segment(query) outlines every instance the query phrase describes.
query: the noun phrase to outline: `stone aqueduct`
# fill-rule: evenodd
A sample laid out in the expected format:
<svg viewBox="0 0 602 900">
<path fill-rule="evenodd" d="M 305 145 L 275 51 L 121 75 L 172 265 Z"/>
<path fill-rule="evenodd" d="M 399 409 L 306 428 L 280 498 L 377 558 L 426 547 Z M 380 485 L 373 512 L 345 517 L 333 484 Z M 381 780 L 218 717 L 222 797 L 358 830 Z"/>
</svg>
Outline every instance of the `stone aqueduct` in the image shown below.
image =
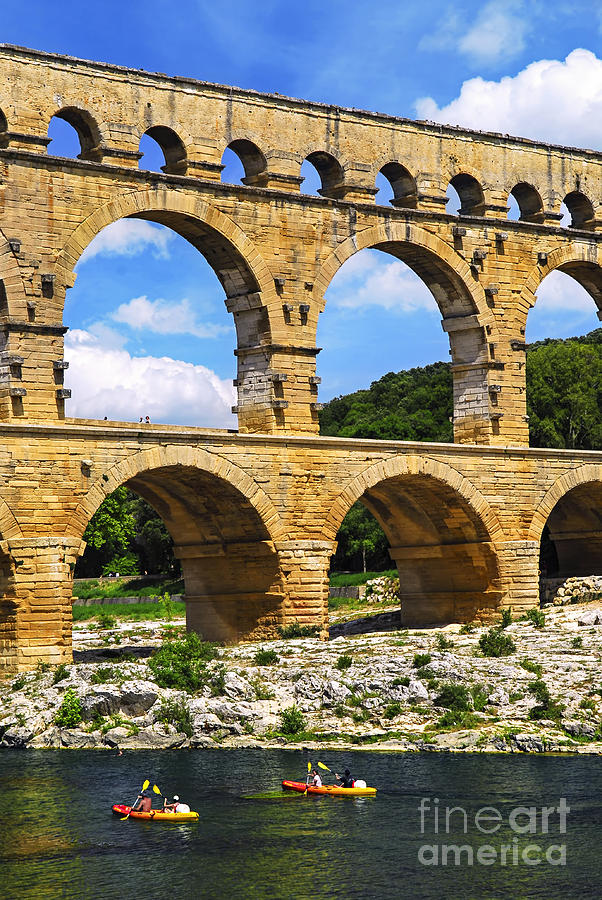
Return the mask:
<svg viewBox="0 0 602 900">
<path fill-rule="evenodd" d="M 156 507 L 174 538 L 185 576 L 189 626 L 221 640 L 271 636 L 278 625 L 293 621 L 326 625 L 328 567 L 340 523 L 353 503 L 360 498 L 384 526 L 401 579 L 405 622 L 409 624 L 493 617 L 502 605 L 523 609 L 536 604 L 539 543 L 546 523 L 556 544 L 561 574 L 599 573 L 602 565 L 602 454 L 529 449 L 525 391 L 525 324 L 540 281 L 555 268 L 576 278 L 602 308 L 602 270 L 597 259 L 602 227 L 602 155 L 493 134 L 480 133 L 88 62 L 4 45 L 0 49 L 0 574 L 0 669 L 13 670 L 71 659 L 71 580 L 86 524 L 105 496 L 125 483 Z M 69 419 L 65 414 L 63 305 L 82 251 L 104 226 L 129 215 L 174 228 L 205 255 L 223 286 L 236 329 L 238 432 Z M 454 388 L 454 445 L 320 438 L 317 419 L 316 328 L 326 289 L 339 267 L 357 251 L 376 247 L 406 262 L 429 286 L 440 308 L 443 329 L 449 336 Z M 76 160 L 48 156 L 48 125 L 54 115 L 68 121 L 78 132 L 82 151 Z M 140 137 L 146 132 L 158 142 L 166 156 L 162 174 L 138 169 Z M 242 185 L 220 183 L 224 148 L 236 151 L 246 172 Z M 300 166 L 308 158 L 322 177 L 321 197 L 301 194 Z M 375 203 L 375 177 L 380 171 L 390 180 L 394 197 L 387 207 Z M 446 188 L 451 181 L 462 200 L 458 217 L 446 213 Z M 507 221 L 508 194 L 520 204 L 520 221 Z M 560 227 L 562 201 L 571 215 L 571 226 Z"/>
</svg>

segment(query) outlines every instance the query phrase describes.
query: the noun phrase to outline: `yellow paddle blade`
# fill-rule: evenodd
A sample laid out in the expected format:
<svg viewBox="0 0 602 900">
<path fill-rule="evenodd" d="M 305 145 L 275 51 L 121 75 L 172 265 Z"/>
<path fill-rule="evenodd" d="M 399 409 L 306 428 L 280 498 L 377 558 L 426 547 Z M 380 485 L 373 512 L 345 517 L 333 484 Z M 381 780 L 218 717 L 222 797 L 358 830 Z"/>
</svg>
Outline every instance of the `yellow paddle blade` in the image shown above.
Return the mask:
<svg viewBox="0 0 602 900">
<path fill-rule="evenodd" d="M 311 772 L 312 768 L 312 765 L 310 761 L 308 761 L 307 765 L 307 769 L 308 773 Z"/>
<path fill-rule="evenodd" d="M 318 762 L 318 766 L 324 770 L 331 772 L 329 771 L 331 771 L 326 765 L 321 762 Z"/>
<path fill-rule="evenodd" d="M 161 791 L 156 784 L 154 784 L 152 789 L 154 793 L 159 795 L 162 796 L 162 792 Z"/>
<path fill-rule="evenodd" d="M 150 782 L 147 778 L 143 783 L 142 787 L 142 791 L 145 791 L 149 786 Z"/>
</svg>

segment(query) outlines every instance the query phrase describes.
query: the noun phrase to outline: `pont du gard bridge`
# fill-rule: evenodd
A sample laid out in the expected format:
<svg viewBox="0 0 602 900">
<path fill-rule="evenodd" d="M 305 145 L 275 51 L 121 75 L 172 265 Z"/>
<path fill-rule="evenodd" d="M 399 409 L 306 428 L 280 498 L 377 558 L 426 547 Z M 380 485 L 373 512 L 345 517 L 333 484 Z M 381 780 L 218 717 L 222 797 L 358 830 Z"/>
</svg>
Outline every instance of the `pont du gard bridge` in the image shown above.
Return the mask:
<svg viewBox="0 0 602 900">
<path fill-rule="evenodd" d="M 342 520 L 356 500 L 364 503 L 384 528 L 400 578 L 403 622 L 408 625 L 494 619 L 505 606 L 519 612 L 537 604 L 540 542 L 546 527 L 557 549 L 559 576 L 602 572 L 602 453 L 528 448 L 524 329 L 541 280 L 554 269 L 570 274 L 602 308 L 602 156 L 597 153 L 210 84 L 2 45 L 0 49 L 0 493 L 0 668 L 8 671 L 70 660 L 72 580 L 85 528 L 104 498 L 125 484 L 155 507 L 171 533 L 184 573 L 188 627 L 221 641 L 267 638 L 289 623 L 318 625 L 326 635 L 329 564 Z M 69 391 L 64 387 L 63 308 L 80 254 L 104 227 L 126 216 L 150 220 L 176 230 L 205 256 L 221 282 L 235 328 L 238 431 L 69 419 Z M 316 329 L 326 290 L 339 267 L 363 248 L 376 248 L 402 260 L 422 278 L 436 299 L 449 341 L 453 379 L 453 445 L 331 438 L 319 436 Z M 74 160 L 48 155 L 48 125 L 57 116 L 75 128 L 82 150 Z M 160 173 L 140 170 L 140 141 L 145 133 L 157 141 L 166 159 Z M 226 147 L 236 152 L 246 172 L 241 184 L 221 183 L 222 157 Z M 308 159 L 322 178 L 318 197 L 301 193 L 300 168 Z M 380 172 L 389 180 L 394 197 L 386 206 L 376 203 L 375 178 Z M 446 190 L 451 182 L 461 199 L 458 216 L 446 212 Z M 510 194 L 521 210 L 517 221 L 507 219 Z M 561 220 L 563 202 L 571 221 Z"/>
</svg>

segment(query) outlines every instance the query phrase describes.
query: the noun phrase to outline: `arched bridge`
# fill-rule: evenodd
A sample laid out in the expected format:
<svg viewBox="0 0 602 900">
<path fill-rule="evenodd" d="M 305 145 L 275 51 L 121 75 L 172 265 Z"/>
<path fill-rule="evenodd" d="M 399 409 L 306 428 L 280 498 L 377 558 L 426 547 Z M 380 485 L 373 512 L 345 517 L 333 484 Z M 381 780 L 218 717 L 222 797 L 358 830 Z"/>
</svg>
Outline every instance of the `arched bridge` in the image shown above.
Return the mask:
<svg viewBox="0 0 602 900">
<path fill-rule="evenodd" d="M 602 271 L 597 259 L 602 223 L 602 157 L 595 153 L 131 70 L 3 45 L 0 49 L 0 463 L 1 667 L 26 668 L 41 658 L 56 662 L 69 658 L 71 578 L 86 524 L 105 496 L 124 483 L 150 502 L 167 523 L 184 568 L 189 625 L 222 640 L 267 636 L 288 621 L 326 625 L 327 570 L 339 525 L 354 501 L 363 501 L 383 525 L 400 575 L 407 623 L 492 618 L 502 605 L 522 609 L 536 604 L 539 545 L 546 524 L 555 541 L 561 573 L 594 573 L 601 568 L 602 454 L 529 450 L 525 390 L 525 326 L 538 286 L 549 272 L 560 269 L 578 280 L 602 309 Z M 205 255 L 223 286 L 236 331 L 238 433 L 154 426 L 146 427 L 68 419 L 68 393 L 63 386 L 63 306 L 80 254 L 104 227 L 126 216 L 148 219 L 174 228 Z M 454 389 L 453 446 L 319 438 L 316 327 L 327 287 L 340 266 L 363 248 L 378 248 L 404 261 L 423 279 L 436 299 L 450 344 Z M 82 150 L 76 160 L 48 156 L 48 123 L 57 116 L 76 128 Z M 166 160 L 161 173 L 138 169 L 140 138 L 146 133 L 158 141 Z M 238 154 L 246 174 L 239 186 L 220 182 L 222 155 L 227 146 Z M 320 197 L 301 194 L 300 167 L 308 158 L 321 175 Z M 377 174 L 389 179 L 394 199 L 386 207 L 375 202 Z M 446 188 L 451 182 L 461 199 L 459 216 L 446 213 Z M 518 222 L 506 218 L 510 194 L 521 209 Z M 562 224 L 563 202 L 571 221 Z"/>
</svg>

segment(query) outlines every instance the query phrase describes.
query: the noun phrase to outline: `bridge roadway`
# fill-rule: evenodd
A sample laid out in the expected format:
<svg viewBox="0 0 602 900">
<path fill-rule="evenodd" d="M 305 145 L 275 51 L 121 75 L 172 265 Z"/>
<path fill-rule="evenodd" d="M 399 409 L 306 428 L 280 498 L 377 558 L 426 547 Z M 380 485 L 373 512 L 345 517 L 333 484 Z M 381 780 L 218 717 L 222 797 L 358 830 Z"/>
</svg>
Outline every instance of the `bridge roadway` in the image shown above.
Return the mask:
<svg viewBox="0 0 602 900">
<path fill-rule="evenodd" d="M 505 605 L 517 612 L 538 604 L 539 543 L 546 524 L 556 545 L 561 575 L 594 572 L 602 552 L 602 453 L 348 439 L 314 436 L 252 435 L 223 431 L 76 420 L 53 424 L 7 424 L 2 426 L 0 526 L 3 599 L 0 606 L 0 646 L 4 668 L 27 669 L 41 659 L 54 663 L 71 659 L 71 590 L 75 561 L 84 548 L 83 530 L 102 501 L 121 484 L 129 487 L 156 507 L 172 536 L 184 571 L 188 625 L 208 638 L 229 641 L 275 637 L 278 626 L 297 622 L 327 627 L 328 566 L 342 519 L 358 499 L 374 513 L 389 539 L 391 559 L 399 570 L 404 624 L 415 625 L 447 621 L 491 620 Z"/>
</svg>

